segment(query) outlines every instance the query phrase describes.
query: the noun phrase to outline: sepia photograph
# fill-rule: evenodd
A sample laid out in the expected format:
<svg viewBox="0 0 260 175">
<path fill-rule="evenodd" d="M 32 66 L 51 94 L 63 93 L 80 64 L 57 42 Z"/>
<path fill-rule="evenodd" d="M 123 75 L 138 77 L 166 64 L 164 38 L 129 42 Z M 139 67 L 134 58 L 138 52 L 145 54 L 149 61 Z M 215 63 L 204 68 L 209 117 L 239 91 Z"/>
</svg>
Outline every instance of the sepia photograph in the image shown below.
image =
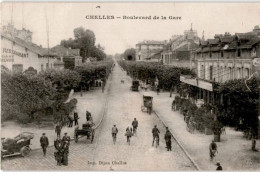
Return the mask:
<svg viewBox="0 0 260 175">
<path fill-rule="evenodd" d="M 260 172 L 260 2 L 210 2 L 54 2 L 10 2 L 1 2 L 1 158 L 1 172 L 17 171 L 82 171 L 86 172 L 109 171 L 147 171 L 188 172 L 244 171 Z"/>
</svg>

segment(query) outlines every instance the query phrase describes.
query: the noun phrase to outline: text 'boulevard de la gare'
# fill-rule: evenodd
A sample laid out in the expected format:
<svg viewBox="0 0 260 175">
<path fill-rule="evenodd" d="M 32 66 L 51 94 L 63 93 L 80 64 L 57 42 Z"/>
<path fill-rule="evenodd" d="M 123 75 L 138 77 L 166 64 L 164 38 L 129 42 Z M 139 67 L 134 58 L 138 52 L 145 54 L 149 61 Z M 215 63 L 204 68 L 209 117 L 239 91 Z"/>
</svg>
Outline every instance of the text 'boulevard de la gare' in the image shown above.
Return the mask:
<svg viewBox="0 0 260 175">
<path fill-rule="evenodd" d="M 130 16 L 122 16 L 106 15 L 86 15 L 86 19 L 103 20 L 107 20 L 105 19 L 112 20 L 117 19 L 134 20 L 180 20 L 183 18 L 180 16 L 162 16 L 164 15 L 158 16 L 134 16 L 136 15 Z"/>
</svg>

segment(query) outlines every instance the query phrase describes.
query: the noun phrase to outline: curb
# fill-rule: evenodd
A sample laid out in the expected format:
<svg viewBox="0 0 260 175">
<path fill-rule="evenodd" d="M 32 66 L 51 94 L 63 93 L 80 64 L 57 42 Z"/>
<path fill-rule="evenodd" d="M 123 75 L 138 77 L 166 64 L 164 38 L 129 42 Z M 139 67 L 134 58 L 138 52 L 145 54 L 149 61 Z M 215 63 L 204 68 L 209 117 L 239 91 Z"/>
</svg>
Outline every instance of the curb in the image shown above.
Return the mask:
<svg viewBox="0 0 260 175">
<path fill-rule="evenodd" d="M 171 132 L 171 134 L 174 139 L 183 151 L 188 158 L 192 163 L 197 170 L 201 171 L 201 170 L 197 164 L 187 151 L 181 143 L 177 140 L 175 135 L 173 133 L 170 128 L 169 129 Z M 167 127 L 166 123 L 163 121 L 161 117 L 157 114 L 155 110 L 153 111 L 155 115 L 160 119 L 158 120 L 161 120 L 164 126 Z"/>
</svg>

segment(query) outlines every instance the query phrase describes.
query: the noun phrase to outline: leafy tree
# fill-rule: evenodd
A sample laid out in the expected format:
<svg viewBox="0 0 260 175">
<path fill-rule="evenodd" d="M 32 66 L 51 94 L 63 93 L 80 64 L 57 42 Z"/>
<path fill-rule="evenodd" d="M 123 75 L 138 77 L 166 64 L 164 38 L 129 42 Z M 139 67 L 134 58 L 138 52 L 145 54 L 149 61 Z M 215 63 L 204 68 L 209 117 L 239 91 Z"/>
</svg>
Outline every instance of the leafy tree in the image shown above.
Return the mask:
<svg viewBox="0 0 260 175">
<path fill-rule="evenodd" d="M 88 29 L 85 30 L 83 27 L 78 27 L 73 30 L 74 34 L 74 39 L 70 38 L 69 40 L 62 40 L 60 44 L 65 47 L 70 47 L 74 49 L 80 49 L 80 54 L 83 58 L 83 60 L 85 60 L 90 57 L 96 57 L 98 61 L 103 60 L 106 56 L 105 52 L 104 54 L 104 49 L 99 43 L 96 47 L 95 45 L 96 39 L 94 32 Z"/>
<path fill-rule="evenodd" d="M 136 53 L 134 48 L 128 48 L 130 49 L 126 49 L 123 55 L 124 55 L 124 59 L 130 61 L 136 60 Z"/>
</svg>

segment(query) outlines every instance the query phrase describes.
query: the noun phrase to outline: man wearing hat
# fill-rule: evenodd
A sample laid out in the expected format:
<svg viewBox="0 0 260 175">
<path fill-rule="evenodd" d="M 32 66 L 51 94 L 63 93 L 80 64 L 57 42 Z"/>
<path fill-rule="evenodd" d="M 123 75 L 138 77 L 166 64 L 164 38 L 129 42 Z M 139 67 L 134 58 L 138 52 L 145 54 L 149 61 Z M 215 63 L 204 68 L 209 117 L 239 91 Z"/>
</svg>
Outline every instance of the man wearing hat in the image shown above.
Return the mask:
<svg viewBox="0 0 260 175">
<path fill-rule="evenodd" d="M 159 141 L 159 134 L 160 132 L 158 128 L 157 129 L 157 125 L 156 124 L 152 130 L 153 137 L 153 141 L 152 146 L 154 145 L 154 141 L 157 136 L 158 138 L 158 143 Z"/>
<path fill-rule="evenodd" d="M 43 133 L 41 138 L 40 139 L 40 143 L 43 150 L 44 157 L 45 155 L 46 157 L 46 150 L 49 144 L 49 142 L 47 136 L 46 137 L 45 133 Z"/>
<path fill-rule="evenodd" d="M 217 164 L 217 169 L 215 170 L 219 171 L 222 171 L 222 165 L 221 167 L 220 162 L 217 162 L 216 166 Z"/>
<path fill-rule="evenodd" d="M 167 151 L 171 151 L 171 146 L 172 148 L 171 143 L 171 134 L 168 128 L 169 127 L 166 127 L 166 131 L 165 135 L 164 139 L 165 137 Z"/>
</svg>

